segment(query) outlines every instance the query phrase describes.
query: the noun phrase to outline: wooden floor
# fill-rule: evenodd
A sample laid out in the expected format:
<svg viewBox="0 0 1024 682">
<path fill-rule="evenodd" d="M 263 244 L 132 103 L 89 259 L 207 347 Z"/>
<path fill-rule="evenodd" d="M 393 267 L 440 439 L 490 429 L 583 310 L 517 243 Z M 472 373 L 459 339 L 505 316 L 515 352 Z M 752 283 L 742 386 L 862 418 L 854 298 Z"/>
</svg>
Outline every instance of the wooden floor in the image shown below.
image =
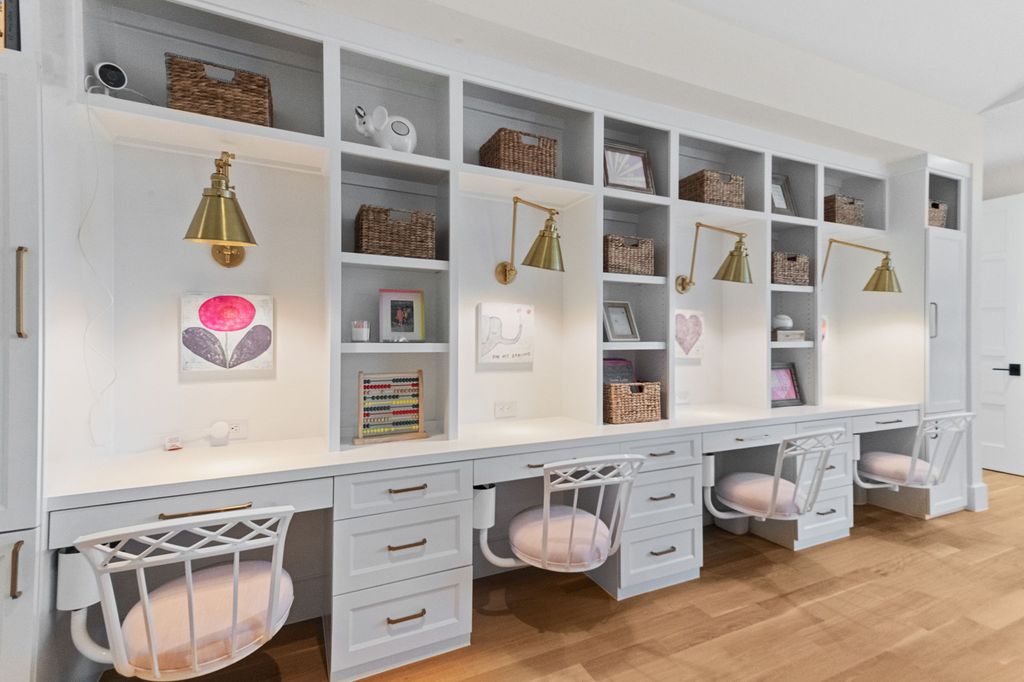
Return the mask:
<svg viewBox="0 0 1024 682">
<path fill-rule="evenodd" d="M 586 578 L 526 569 L 474 582 L 473 646 L 372 678 L 380 682 L 387 680 L 535 680 L 577 682 L 596 680 L 927 680 L 931 681 L 1024 680 L 1024 478 L 986 472 L 991 510 L 985 513 L 963 512 L 926 522 L 867 506 L 856 508 L 856 524 L 850 539 L 795 553 L 754 537 L 739 537 L 706 528 L 704 566 L 699 580 L 617 603 Z M 321 682 L 327 679 L 318 624 L 309 622 L 287 627 L 259 653 L 209 680 Z"/>
</svg>

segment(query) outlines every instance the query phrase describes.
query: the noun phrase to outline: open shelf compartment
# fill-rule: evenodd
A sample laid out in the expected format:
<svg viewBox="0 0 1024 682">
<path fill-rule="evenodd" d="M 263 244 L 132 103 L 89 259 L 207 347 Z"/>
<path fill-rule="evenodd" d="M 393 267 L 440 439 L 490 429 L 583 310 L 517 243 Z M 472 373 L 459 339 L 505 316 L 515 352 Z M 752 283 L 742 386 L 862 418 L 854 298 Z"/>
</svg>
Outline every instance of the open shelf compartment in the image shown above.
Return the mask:
<svg viewBox="0 0 1024 682">
<path fill-rule="evenodd" d="M 653 240 L 654 260 L 654 276 L 665 277 L 669 274 L 670 253 L 669 246 L 669 207 L 637 205 L 631 205 L 623 202 L 613 201 L 606 197 L 604 203 L 602 246 L 602 256 L 604 249 L 603 239 L 605 235 L 614 234 L 628 237 L 645 238 Z"/>
<path fill-rule="evenodd" d="M 944 227 L 947 229 L 960 230 L 960 194 L 961 180 L 933 173 L 929 173 L 929 193 L 928 200 L 930 209 L 932 202 L 941 202 L 946 204 L 947 210 L 946 218 Z"/>
<path fill-rule="evenodd" d="M 825 167 L 824 172 L 824 181 L 823 198 L 834 194 L 838 194 L 864 200 L 864 223 L 862 227 L 882 230 L 886 229 L 886 187 L 884 179 L 860 174 L 844 170 Z"/>
<path fill-rule="evenodd" d="M 668 197 L 672 195 L 670 184 L 670 137 L 668 131 L 613 118 L 605 118 L 604 133 L 604 144 L 618 144 L 641 149 L 647 151 L 654 181 L 654 195 Z M 606 162 L 602 148 L 602 169 Z M 606 176 L 604 182 L 608 182 Z"/>
<path fill-rule="evenodd" d="M 769 199 L 771 212 L 778 216 L 793 216 L 812 220 L 817 219 L 819 202 L 818 197 L 817 166 L 811 163 L 773 156 L 771 162 L 772 166 Z"/>
<path fill-rule="evenodd" d="M 744 209 L 761 212 L 765 210 L 764 182 L 765 164 L 765 155 L 761 152 L 701 138 L 681 135 L 679 143 L 679 179 L 681 180 L 703 169 L 708 169 L 735 174 L 744 177 Z M 673 196 L 679 197 L 679 187 L 674 187 Z"/>
</svg>

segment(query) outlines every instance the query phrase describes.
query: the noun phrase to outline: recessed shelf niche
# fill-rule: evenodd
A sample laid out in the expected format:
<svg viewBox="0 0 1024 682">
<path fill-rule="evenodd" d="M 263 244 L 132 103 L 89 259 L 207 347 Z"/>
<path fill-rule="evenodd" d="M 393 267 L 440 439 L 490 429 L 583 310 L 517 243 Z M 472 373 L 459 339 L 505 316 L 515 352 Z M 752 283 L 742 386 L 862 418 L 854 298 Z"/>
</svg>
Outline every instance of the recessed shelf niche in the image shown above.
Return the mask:
<svg viewBox="0 0 1024 682">
<path fill-rule="evenodd" d="M 618 346 L 604 349 L 603 354 L 603 359 L 625 359 L 632 363 L 636 380 L 642 382 L 661 381 L 661 419 L 669 418 L 670 403 L 671 397 L 669 393 L 669 365 L 666 361 L 666 354 L 671 350 L 659 349 L 631 349 Z M 603 385 L 603 376 L 601 380 Z"/>
<path fill-rule="evenodd" d="M 825 167 L 824 172 L 824 181 L 823 198 L 834 194 L 838 194 L 864 200 L 864 227 L 875 229 L 886 229 L 886 188 L 884 179 L 859 174 L 848 171 Z"/>
<path fill-rule="evenodd" d="M 270 79 L 273 102 L 274 128 L 318 136 L 323 136 L 323 48 L 321 43 L 171 2 L 156 0 L 143 3 L 131 0 L 87 0 L 83 3 L 84 67 L 88 73 L 97 62 L 114 61 L 126 71 L 129 85 L 158 107 L 167 107 L 167 79 L 164 53 L 173 53 L 264 75 Z M 126 99 L 137 99 L 125 94 Z"/>
<path fill-rule="evenodd" d="M 744 178 L 744 209 L 761 212 L 765 210 L 764 181 L 765 158 L 763 153 L 691 136 L 681 135 L 679 145 L 679 179 L 681 180 L 703 169 L 710 169 L 739 175 Z M 672 196 L 679 197 L 679 186 L 672 189 Z"/>
<path fill-rule="evenodd" d="M 936 174 L 929 173 L 929 209 L 933 201 L 946 203 L 947 209 L 945 228 L 956 230 L 960 229 L 960 180 Z"/>
<path fill-rule="evenodd" d="M 654 258 L 654 276 L 666 277 L 669 273 L 669 208 L 662 206 L 652 206 L 614 199 L 605 196 L 604 203 L 603 235 L 615 234 L 630 237 L 645 238 L 653 240 Z M 602 255 L 604 247 L 602 242 Z"/>
<path fill-rule="evenodd" d="M 344 141 L 375 146 L 371 139 L 360 134 L 356 128 L 355 107 L 362 106 L 369 115 L 376 106 L 384 106 L 390 115 L 405 117 L 411 121 L 417 132 L 417 145 L 414 154 L 443 159 L 449 158 L 449 80 L 447 76 L 418 69 L 352 51 L 341 50 L 341 136 Z"/>
<path fill-rule="evenodd" d="M 654 194 L 668 198 L 674 194 L 670 185 L 669 132 L 614 118 L 606 118 L 604 125 L 604 144 L 616 143 L 643 149 L 648 152 L 654 181 Z M 601 168 L 604 169 L 604 150 L 599 150 L 601 157 Z"/>
<path fill-rule="evenodd" d="M 817 166 L 810 163 L 774 156 L 772 156 L 772 173 L 770 189 L 773 193 L 769 198 L 769 207 L 773 214 L 780 215 L 789 215 L 809 219 L 817 219 L 818 209 Z M 774 182 L 782 177 L 788 178 L 792 204 L 787 211 L 777 207 L 774 195 Z"/>
</svg>

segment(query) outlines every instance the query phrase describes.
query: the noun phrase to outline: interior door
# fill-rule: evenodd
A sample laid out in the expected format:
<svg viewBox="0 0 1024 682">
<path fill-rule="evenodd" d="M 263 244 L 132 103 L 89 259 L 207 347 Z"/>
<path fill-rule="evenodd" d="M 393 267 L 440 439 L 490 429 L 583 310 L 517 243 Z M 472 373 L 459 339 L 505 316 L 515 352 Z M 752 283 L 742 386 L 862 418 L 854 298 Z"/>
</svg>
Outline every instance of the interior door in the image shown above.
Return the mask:
<svg viewBox="0 0 1024 682">
<path fill-rule="evenodd" d="M 40 342 L 40 164 L 39 95 L 32 63 L 21 55 L 0 53 L 0 283 L 0 373 L 3 389 L 0 393 L 0 532 L 34 527 L 39 524 Z"/>
<path fill-rule="evenodd" d="M 966 235 L 958 230 L 928 227 L 927 231 L 926 256 L 928 313 L 929 333 L 926 412 L 930 414 L 965 410 L 966 404 L 967 386 L 966 347 L 967 330 L 966 325 L 967 284 L 966 265 Z"/>
<path fill-rule="evenodd" d="M 983 220 L 977 231 L 974 265 L 977 299 L 974 321 L 975 355 L 974 369 L 977 389 L 976 448 L 984 468 L 1024 475 L 1024 380 L 1020 375 L 1020 363 L 1024 362 L 1024 265 L 1020 261 L 1024 256 L 1024 194 L 985 201 L 983 209 Z"/>
</svg>

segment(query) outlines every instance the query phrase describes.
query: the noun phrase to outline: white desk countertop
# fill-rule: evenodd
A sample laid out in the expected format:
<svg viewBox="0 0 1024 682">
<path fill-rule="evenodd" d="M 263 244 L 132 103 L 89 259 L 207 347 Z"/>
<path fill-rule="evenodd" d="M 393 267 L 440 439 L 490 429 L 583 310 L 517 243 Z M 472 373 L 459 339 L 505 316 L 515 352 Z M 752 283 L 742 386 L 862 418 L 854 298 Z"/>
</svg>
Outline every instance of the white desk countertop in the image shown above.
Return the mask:
<svg viewBox="0 0 1024 682">
<path fill-rule="evenodd" d="M 920 409 L 918 404 L 851 398 L 836 398 L 823 405 L 762 409 L 731 405 L 706 405 L 693 408 L 677 419 L 629 425 L 602 425 L 564 418 L 523 419 L 463 426 L 457 440 L 434 437 L 422 440 L 375 444 L 330 452 L 325 438 L 315 438 L 230 444 L 224 447 L 190 444 L 180 451 L 166 452 L 161 449 L 65 460 L 47 470 L 47 511 L 52 511 L 120 502 L 404 467 L 586 445 L 611 438 L 624 440 L 680 435 L 780 423 L 836 418 L 896 410 Z"/>
</svg>

